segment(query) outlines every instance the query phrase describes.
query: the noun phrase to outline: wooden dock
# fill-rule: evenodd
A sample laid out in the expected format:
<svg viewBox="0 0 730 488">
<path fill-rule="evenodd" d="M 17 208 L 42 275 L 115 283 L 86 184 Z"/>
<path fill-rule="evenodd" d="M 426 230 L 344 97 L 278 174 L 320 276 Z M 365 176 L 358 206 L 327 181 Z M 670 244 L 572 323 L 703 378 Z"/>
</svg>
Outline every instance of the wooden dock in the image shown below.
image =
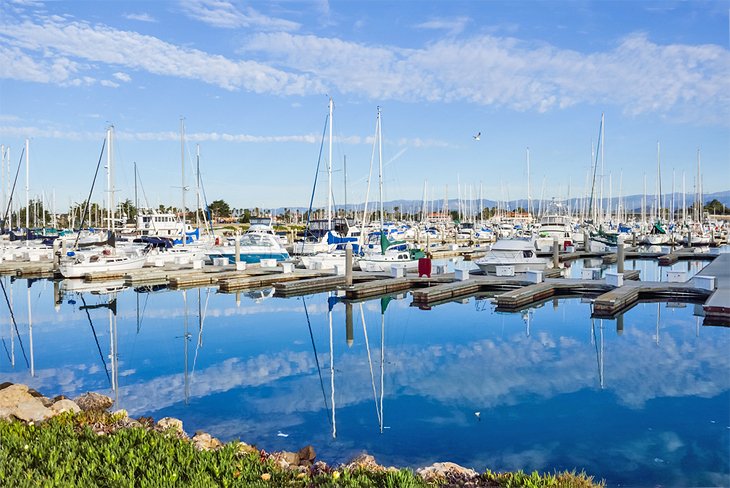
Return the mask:
<svg viewBox="0 0 730 488">
<path fill-rule="evenodd" d="M 705 324 L 710 325 L 719 325 L 730 326 L 730 254 L 724 253 L 719 255 L 714 261 L 703 268 L 691 281 L 696 282 L 698 277 L 705 277 L 714 276 L 715 280 L 715 288 L 711 295 L 705 302 L 703 308 L 705 315 Z"/>
</svg>

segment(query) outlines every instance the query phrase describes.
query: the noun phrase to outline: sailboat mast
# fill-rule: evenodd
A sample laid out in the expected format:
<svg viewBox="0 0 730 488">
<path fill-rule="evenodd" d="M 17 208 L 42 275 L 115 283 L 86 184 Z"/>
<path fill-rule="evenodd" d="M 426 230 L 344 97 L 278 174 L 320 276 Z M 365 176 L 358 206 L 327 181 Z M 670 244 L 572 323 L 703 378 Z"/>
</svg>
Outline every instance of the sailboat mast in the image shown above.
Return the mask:
<svg viewBox="0 0 730 488">
<path fill-rule="evenodd" d="M 383 233 L 384 225 L 384 217 L 383 194 L 383 174 L 382 151 L 382 139 L 381 116 L 380 108 L 378 105 L 377 110 L 377 129 L 378 143 L 379 165 L 379 189 L 380 209 L 381 231 Z"/>
<path fill-rule="evenodd" d="M 185 198 L 185 165 L 184 142 L 184 118 L 181 117 L 180 121 L 181 127 L 181 167 L 182 197 L 181 234 L 182 245 L 185 246 L 186 242 L 186 227 L 185 223 L 186 219 L 185 212 L 186 205 Z"/>
<path fill-rule="evenodd" d="M 328 229 L 331 229 L 332 211 L 332 162 L 333 122 L 333 101 L 330 96 L 329 103 L 329 141 L 328 174 L 328 187 L 327 210 L 327 215 Z"/>
<path fill-rule="evenodd" d="M 29 237 L 29 214 L 30 216 L 29 207 L 29 139 L 25 139 L 25 156 L 26 170 L 25 193 L 25 205 L 26 209 L 25 217 L 26 237 Z M 26 242 L 27 245 L 27 239 Z"/>
<path fill-rule="evenodd" d="M 106 167 L 107 183 L 107 209 L 108 229 L 111 229 L 112 217 L 112 187 L 111 189 L 112 181 L 111 169 L 112 159 L 112 129 L 110 125 L 107 130 L 107 163 Z"/>
<path fill-rule="evenodd" d="M 531 216 L 532 212 L 531 188 L 530 185 L 530 151 L 528 146 L 526 149 L 527 174 L 527 206 L 528 218 Z"/>
</svg>

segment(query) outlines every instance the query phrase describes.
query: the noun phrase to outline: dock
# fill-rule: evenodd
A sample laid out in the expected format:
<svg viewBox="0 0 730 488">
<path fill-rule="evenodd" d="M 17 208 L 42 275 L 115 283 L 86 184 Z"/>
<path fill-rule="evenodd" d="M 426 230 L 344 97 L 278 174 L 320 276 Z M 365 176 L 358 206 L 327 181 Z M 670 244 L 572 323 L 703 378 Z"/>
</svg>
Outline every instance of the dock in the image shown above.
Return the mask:
<svg viewBox="0 0 730 488">
<path fill-rule="evenodd" d="M 730 254 L 724 253 L 718 256 L 714 261 L 703 268 L 692 280 L 696 282 L 699 276 L 701 278 L 714 277 L 714 283 L 715 287 L 710 296 L 704 303 L 703 308 L 705 315 L 705 322 L 709 325 L 719 325 L 730 326 Z"/>
</svg>

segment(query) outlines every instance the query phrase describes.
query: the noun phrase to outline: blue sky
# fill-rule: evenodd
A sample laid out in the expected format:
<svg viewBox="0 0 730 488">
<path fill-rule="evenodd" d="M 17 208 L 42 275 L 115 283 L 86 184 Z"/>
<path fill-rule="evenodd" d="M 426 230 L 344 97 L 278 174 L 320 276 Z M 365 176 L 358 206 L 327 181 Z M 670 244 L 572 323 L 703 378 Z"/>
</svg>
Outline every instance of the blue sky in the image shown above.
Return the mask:
<svg viewBox="0 0 730 488">
<path fill-rule="evenodd" d="M 306 206 L 309 202 L 329 96 L 334 97 L 334 202 L 344 202 L 343 159 L 347 158 L 348 202 L 364 201 L 378 105 L 382 110 L 385 199 L 421 199 L 425 183 L 433 199 L 456 198 L 458 181 L 464 195 L 477 198 L 481 184 L 485 199 L 518 199 L 527 195 L 526 147 L 530 148 L 532 198 L 582 196 L 601 117 L 605 113 L 605 193 L 611 177 L 613 195 L 642 193 L 645 173 L 649 193 L 654 193 L 659 141 L 664 191 L 681 190 L 683 172 L 688 193 L 693 190 L 697 148 L 701 148 L 705 192 L 730 190 L 730 1 L 701 2 L 618 2 L 290 1 L 252 2 L 217 0 L 131 2 L 7 0 L 0 7 L 0 143 L 10 146 L 13 171 L 26 137 L 30 138 L 31 195 L 55 194 L 58 208 L 83 199 L 88 191 L 107 124 L 114 124 L 117 136 L 115 154 L 117 198 L 133 198 L 133 165 L 136 161 L 149 205 L 180 204 L 180 118 L 185 117 L 188 185 L 197 143 L 200 147 L 202 176 L 209 201 L 222 198 L 235 207 Z M 318 190 L 315 205 L 326 203 L 326 192 Z M 95 190 L 95 201 L 105 198 L 102 188 Z"/>
</svg>

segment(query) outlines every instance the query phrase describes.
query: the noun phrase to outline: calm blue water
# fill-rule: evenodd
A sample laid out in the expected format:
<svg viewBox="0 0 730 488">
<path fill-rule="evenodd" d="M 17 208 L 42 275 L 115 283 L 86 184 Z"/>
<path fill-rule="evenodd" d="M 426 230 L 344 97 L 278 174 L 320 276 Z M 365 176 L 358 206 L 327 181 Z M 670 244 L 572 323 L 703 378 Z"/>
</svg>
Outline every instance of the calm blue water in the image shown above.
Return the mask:
<svg viewBox="0 0 730 488">
<path fill-rule="evenodd" d="M 3 280 L 19 327 L 15 336 L 4 298 L 0 296 L 0 380 L 26 383 L 48 395 L 64 394 L 71 397 L 94 390 L 111 396 L 133 416 L 182 418 L 186 431 L 204 430 L 224 440 L 240 439 L 267 450 L 294 450 L 311 443 L 321 460 L 340 463 L 365 450 L 383 464 L 416 467 L 447 460 L 478 469 L 527 470 L 583 469 L 614 486 L 729 486 L 730 477 L 730 329 L 704 326 L 693 305 L 641 303 L 618 320 L 590 320 L 590 304 L 579 299 L 552 301 L 524 313 L 498 314 L 487 297 L 444 304 L 425 311 L 410 306 L 410 296 L 345 305 L 325 294 L 285 299 L 262 293 L 220 294 L 214 289 L 137 293 L 130 288 L 110 295 L 68 291 L 54 310 L 54 283 Z M 659 267 L 639 260 L 636 266 L 647 266 L 645 279 L 654 279 Z M 32 358 L 28 313 L 28 296 L 32 315 Z M 116 299 L 116 316 L 107 306 Z M 692 270 L 702 265 L 677 263 Z M 348 333 L 348 307 L 353 319 Z"/>
</svg>

